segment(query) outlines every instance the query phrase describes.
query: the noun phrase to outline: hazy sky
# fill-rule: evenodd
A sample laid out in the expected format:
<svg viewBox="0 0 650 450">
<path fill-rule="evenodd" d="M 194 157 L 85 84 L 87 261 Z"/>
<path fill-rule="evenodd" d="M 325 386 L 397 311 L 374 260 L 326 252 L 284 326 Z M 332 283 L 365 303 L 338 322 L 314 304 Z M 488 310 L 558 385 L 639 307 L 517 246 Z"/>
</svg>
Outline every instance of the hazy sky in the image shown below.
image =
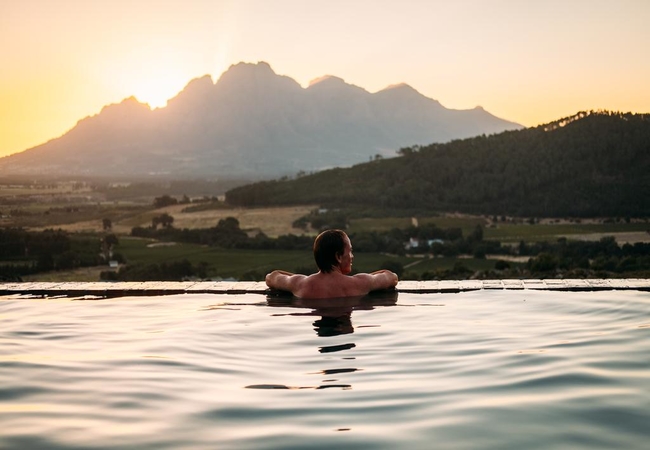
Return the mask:
<svg viewBox="0 0 650 450">
<path fill-rule="evenodd" d="M 84 117 L 98 113 L 103 106 L 133 95 L 154 107 L 162 106 L 192 79 L 210 73 L 215 80 L 233 63 L 267 61 L 278 74 L 290 76 L 306 87 L 310 80 L 330 73 L 372 92 L 403 81 L 449 108 L 466 109 L 480 105 L 497 116 L 531 127 L 591 108 L 650 113 L 650 0 L 231 0 L 0 0 L 0 156 L 24 150 L 65 133 Z"/>
</svg>

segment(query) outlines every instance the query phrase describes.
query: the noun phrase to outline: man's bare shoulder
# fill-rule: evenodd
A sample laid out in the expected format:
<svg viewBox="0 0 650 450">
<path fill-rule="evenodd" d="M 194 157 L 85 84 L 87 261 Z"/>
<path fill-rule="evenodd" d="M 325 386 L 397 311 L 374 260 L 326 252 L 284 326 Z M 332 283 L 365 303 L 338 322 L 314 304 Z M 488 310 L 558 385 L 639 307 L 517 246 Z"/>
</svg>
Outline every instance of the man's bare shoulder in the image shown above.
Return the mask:
<svg viewBox="0 0 650 450">
<path fill-rule="evenodd" d="M 362 273 L 351 276 L 338 273 L 328 273 L 330 274 L 316 273 L 304 279 L 295 295 L 304 298 L 337 298 L 344 297 L 363 296 L 376 289 L 382 289 L 390 287 L 390 282 L 383 280 L 378 280 L 375 274 Z"/>
</svg>

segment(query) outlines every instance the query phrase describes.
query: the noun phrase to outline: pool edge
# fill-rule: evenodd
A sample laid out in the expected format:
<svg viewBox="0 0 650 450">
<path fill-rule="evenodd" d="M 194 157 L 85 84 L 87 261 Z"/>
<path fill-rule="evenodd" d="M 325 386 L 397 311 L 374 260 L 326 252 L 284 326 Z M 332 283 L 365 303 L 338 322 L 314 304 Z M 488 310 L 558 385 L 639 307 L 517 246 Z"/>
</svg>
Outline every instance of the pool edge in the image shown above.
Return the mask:
<svg viewBox="0 0 650 450">
<path fill-rule="evenodd" d="M 234 282 L 188 281 L 186 282 L 18 282 L 0 282 L 0 295 L 73 296 L 95 295 L 104 297 L 150 295 L 169 295 L 191 293 L 224 294 L 267 294 L 271 292 L 264 282 Z M 454 293 L 479 290 L 528 290 L 573 291 L 632 290 L 650 291 L 650 279 L 505 279 L 501 280 L 452 280 L 430 281 L 400 281 L 396 288 L 398 292 L 411 293 Z"/>
</svg>

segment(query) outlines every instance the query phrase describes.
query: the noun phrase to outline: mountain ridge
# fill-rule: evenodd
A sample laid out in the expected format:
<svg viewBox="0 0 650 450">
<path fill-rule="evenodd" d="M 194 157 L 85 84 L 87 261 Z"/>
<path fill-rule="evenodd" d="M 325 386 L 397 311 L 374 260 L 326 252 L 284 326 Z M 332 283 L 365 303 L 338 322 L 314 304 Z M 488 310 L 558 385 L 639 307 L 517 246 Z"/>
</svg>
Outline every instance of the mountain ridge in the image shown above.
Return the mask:
<svg viewBox="0 0 650 450">
<path fill-rule="evenodd" d="M 103 107 L 98 114 L 83 118 L 67 133 L 38 146 L 0 159 L 0 173 L 66 175 L 119 175 L 142 176 L 164 174 L 174 177 L 243 178 L 262 179 L 337 166 L 348 166 L 368 160 L 376 155 L 391 156 L 396 149 L 406 145 L 438 142 L 513 129 L 521 129 L 521 125 L 495 117 L 483 109 L 457 110 L 448 109 L 403 83 L 372 93 L 332 75 L 326 76 L 304 88 L 290 77 L 276 74 L 267 62 L 245 63 L 233 64 L 215 83 L 209 74 L 194 78 L 163 107 L 154 109 L 132 97 Z"/>
</svg>

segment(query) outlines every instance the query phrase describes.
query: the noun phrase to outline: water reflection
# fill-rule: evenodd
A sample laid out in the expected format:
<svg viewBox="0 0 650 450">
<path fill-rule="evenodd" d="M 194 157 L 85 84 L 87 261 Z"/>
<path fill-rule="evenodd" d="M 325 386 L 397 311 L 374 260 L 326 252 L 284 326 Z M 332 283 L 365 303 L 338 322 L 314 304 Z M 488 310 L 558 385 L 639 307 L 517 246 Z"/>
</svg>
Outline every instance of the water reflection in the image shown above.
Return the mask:
<svg viewBox="0 0 650 450">
<path fill-rule="evenodd" d="M 350 343 L 346 344 L 329 346 L 319 347 L 319 352 L 322 353 L 331 353 L 350 349 L 355 347 L 357 346 L 353 343 Z"/>
<path fill-rule="evenodd" d="M 313 329 L 319 337 L 330 337 L 355 333 L 352 321 L 352 313 L 356 310 L 372 310 L 379 306 L 394 306 L 397 301 L 397 291 L 370 294 L 363 297 L 334 298 L 330 299 L 302 299 L 284 295 L 267 295 L 267 304 L 272 307 L 289 308 L 294 308 L 295 312 L 271 314 L 273 316 L 314 316 Z M 347 366 L 322 369 L 315 372 L 308 372 L 309 375 L 318 375 L 328 377 L 317 384 L 299 385 L 277 384 L 254 384 L 245 386 L 246 389 L 281 390 L 324 389 L 331 389 L 352 390 L 352 383 L 342 383 L 338 376 L 345 377 L 364 369 Z M 331 353 L 349 350 L 357 346 L 353 343 L 338 344 L 323 346 L 318 348 L 319 353 Z M 354 357 L 339 358 L 345 360 L 354 360 Z M 341 428 L 340 431 L 347 431 L 351 428 Z M 335 359 L 327 358 L 329 364 Z M 369 326 L 379 326 L 377 325 L 362 325 L 362 327 Z"/>
<path fill-rule="evenodd" d="M 314 329 L 318 336 L 324 337 L 329 336 L 335 336 L 343 334 L 350 334 L 354 332 L 354 327 L 352 326 L 351 315 L 351 311 L 340 316 L 322 316 L 320 319 L 313 322 Z"/>
<path fill-rule="evenodd" d="M 377 306 L 392 306 L 396 304 L 398 294 L 396 290 L 377 293 L 372 293 L 362 297 L 355 297 L 320 299 L 304 299 L 288 296 L 267 296 L 267 305 L 274 307 L 288 307 L 300 309 L 310 309 L 310 312 L 296 312 L 285 314 L 273 314 L 280 316 L 288 315 L 297 316 L 321 316 L 313 324 L 314 330 L 319 337 L 328 337 L 354 333 L 354 327 L 352 323 L 352 312 L 356 310 L 372 310 Z M 343 350 L 354 347 L 354 343 L 320 348 L 321 353 Z"/>
<path fill-rule="evenodd" d="M 258 384 L 254 385 L 249 385 L 244 387 L 247 389 L 273 389 L 290 390 L 313 389 L 318 390 L 335 388 L 336 389 L 348 390 L 351 389 L 351 385 L 347 384 L 329 384 L 314 386 L 290 386 L 279 384 Z"/>
</svg>

